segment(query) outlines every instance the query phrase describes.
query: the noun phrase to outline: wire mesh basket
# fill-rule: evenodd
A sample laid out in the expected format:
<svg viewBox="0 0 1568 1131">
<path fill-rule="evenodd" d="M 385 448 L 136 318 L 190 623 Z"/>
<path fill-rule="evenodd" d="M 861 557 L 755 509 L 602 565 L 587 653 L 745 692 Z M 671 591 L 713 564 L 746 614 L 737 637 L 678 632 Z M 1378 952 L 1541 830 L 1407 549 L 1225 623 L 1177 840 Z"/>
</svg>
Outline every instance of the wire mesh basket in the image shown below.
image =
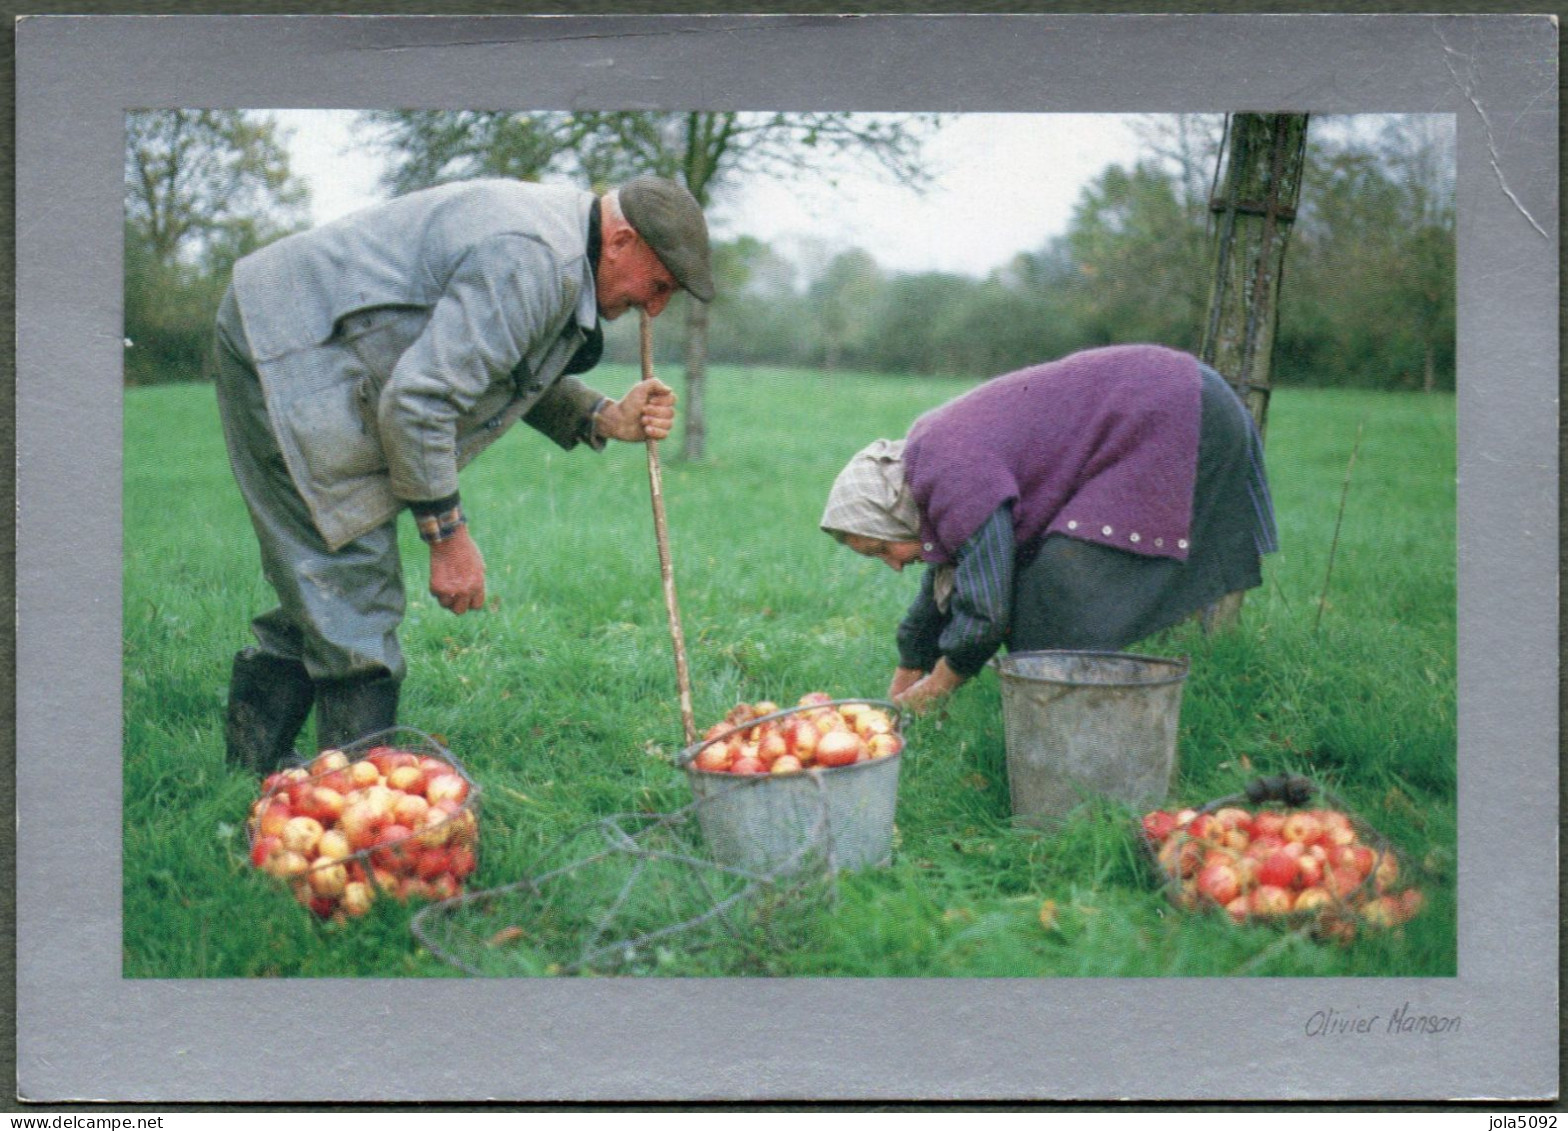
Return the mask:
<svg viewBox="0 0 1568 1131">
<path fill-rule="evenodd" d="M 767 973 L 770 958 L 806 944 L 835 896 L 834 877 L 821 841 L 808 845 L 779 869 L 760 870 L 717 863 L 701 852 L 697 813 L 703 802 L 695 802 L 669 814 L 613 814 L 579 830 L 550 853 L 554 864 L 508 885 L 473 892 L 421 909 L 410 924 L 417 939 L 433 956 L 472 976 L 692 973 L 694 961 L 705 974 Z"/>
<path fill-rule="evenodd" d="M 1409 881 L 1398 852 L 1376 829 L 1353 812 L 1340 798 L 1300 775 L 1257 778 L 1240 793 L 1216 799 L 1194 809 L 1152 811 L 1142 817 L 1137 834 L 1146 859 L 1171 904 L 1184 911 L 1227 915 L 1236 923 L 1262 923 L 1302 930 L 1319 937 L 1349 943 L 1361 929 L 1397 927 L 1418 914 L 1425 898 Z"/>
<path fill-rule="evenodd" d="M 458 895 L 478 864 L 480 789 L 463 765 L 436 738 L 412 728 L 396 727 L 364 737 L 337 750 L 329 750 L 267 776 L 246 823 L 251 864 L 288 884 L 298 902 L 320 917 L 337 920 L 362 916 L 378 898 L 442 900 Z"/>
</svg>

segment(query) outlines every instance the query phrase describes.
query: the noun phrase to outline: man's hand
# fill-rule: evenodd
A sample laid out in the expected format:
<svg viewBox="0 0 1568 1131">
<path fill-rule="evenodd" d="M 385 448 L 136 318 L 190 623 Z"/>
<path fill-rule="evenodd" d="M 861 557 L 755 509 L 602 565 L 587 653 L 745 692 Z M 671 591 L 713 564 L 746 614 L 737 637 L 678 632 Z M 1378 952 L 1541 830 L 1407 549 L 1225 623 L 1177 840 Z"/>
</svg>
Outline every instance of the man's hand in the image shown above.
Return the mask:
<svg viewBox="0 0 1568 1131">
<path fill-rule="evenodd" d="M 485 599 L 485 565 L 479 549 L 464 526 L 448 539 L 430 544 L 430 592 L 443 607 L 458 615 L 483 607 Z"/>
<path fill-rule="evenodd" d="M 598 433 L 603 436 L 629 442 L 665 439 L 670 433 L 674 422 L 676 399 L 674 391 L 657 378 L 650 378 L 634 385 L 620 401 L 610 405 L 600 412 L 595 421 Z"/>
<path fill-rule="evenodd" d="M 950 668 L 945 659 L 940 659 L 929 674 L 925 675 L 900 694 L 896 693 L 892 696 L 894 701 L 918 714 L 923 713 L 943 699 L 965 681 Z"/>
<path fill-rule="evenodd" d="M 924 670 L 899 667 L 895 671 L 888 693 L 888 698 L 896 700 L 927 674 Z"/>
</svg>

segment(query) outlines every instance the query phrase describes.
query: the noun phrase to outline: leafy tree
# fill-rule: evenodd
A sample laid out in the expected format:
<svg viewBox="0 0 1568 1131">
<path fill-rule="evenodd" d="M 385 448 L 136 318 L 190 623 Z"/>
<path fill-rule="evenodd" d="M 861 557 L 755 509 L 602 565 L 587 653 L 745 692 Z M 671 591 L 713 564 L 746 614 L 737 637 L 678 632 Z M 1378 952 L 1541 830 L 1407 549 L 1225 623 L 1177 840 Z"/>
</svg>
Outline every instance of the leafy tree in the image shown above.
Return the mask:
<svg viewBox="0 0 1568 1131">
<path fill-rule="evenodd" d="M 833 370 L 846 365 L 855 366 L 864 361 L 871 343 L 876 298 L 882 286 L 882 273 L 873 257 L 863 250 L 856 248 L 841 253 L 832 259 L 823 273 L 814 281 L 807 294 L 807 307 L 814 317 L 821 348 L 818 360 L 823 368 Z"/>
<path fill-rule="evenodd" d="M 1201 228 L 1178 193 L 1176 181 L 1154 163 L 1141 161 L 1130 170 L 1114 164 L 1086 188 L 1075 209 L 1067 237 L 1067 248 L 1085 284 L 1079 295 L 1088 301 L 1079 311 L 1077 320 L 1088 345 L 1148 340 L 1182 348 L 1194 349 L 1208 283 Z"/>
<path fill-rule="evenodd" d="M 303 223 L 308 203 L 308 189 L 290 174 L 287 152 L 271 119 L 238 111 L 190 110 L 147 110 L 128 113 L 125 157 L 126 213 L 131 230 L 157 260 L 165 265 L 215 255 L 230 260 Z"/>
<path fill-rule="evenodd" d="M 1302 212 L 1288 262 L 1279 341 L 1281 377 L 1319 384 L 1393 388 L 1452 389 L 1455 351 L 1454 294 L 1455 265 L 1452 121 L 1436 116 L 1402 116 L 1371 137 L 1328 130 L 1318 144 L 1309 148 Z"/>
<path fill-rule="evenodd" d="M 234 259 L 303 224 L 308 191 L 290 172 L 286 150 L 271 118 L 240 111 L 148 110 L 127 114 L 125 158 L 125 253 L 124 260 L 126 379 L 131 385 L 205 376 L 213 317 Z"/>
</svg>

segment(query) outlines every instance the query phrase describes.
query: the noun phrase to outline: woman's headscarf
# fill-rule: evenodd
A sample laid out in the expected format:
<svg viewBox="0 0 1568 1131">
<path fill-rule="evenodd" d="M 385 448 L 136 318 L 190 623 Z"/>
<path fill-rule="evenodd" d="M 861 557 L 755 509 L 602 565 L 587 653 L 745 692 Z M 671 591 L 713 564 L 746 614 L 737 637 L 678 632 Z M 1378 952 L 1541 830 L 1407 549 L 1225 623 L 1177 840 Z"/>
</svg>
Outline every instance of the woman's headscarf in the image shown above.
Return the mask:
<svg viewBox="0 0 1568 1131">
<path fill-rule="evenodd" d="M 890 542 L 918 541 L 920 537 L 920 514 L 905 481 L 902 455 L 905 441 L 879 439 L 857 453 L 840 473 L 833 484 L 820 524 L 822 529 L 840 540 L 845 535 L 855 535 Z M 933 574 L 933 594 L 940 611 L 947 612 L 954 585 L 954 568 L 943 564 Z"/>
<path fill-rule="evenodd" d="M 834 481 L 820 524 L 823 530 L 837 537 L 852 535 L 893 542 L 919 540 L 919 513 L 905 482 L 902 455 L 905 441 L 879 439 L 856 453 Z"/>
</svg>

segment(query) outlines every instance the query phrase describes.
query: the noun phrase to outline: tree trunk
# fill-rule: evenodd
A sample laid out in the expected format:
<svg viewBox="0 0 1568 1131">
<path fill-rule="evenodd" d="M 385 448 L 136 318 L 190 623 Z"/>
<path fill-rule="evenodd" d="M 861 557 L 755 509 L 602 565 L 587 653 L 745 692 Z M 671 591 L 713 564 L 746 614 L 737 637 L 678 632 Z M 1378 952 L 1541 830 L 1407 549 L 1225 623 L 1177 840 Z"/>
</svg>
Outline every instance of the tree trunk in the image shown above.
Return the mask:
<svg viewBox="0 0 1568 1131">
<path fill-rule="evenodd" d="M 707 362 L 709 314 L 707 304 L 688 297 L 687 307 L 685 352 L 686 392 L 684 408 L 682 415 L 684 432 L 683 457 L 689 460 L 700 460 L 704 457 L 706 428 L 704 400 Z"/>
<path fill-rule="evenodd" d="M 1299 197 L 1308 119 L 1304 114 L 1236 114 L 1230 119 L 1228 144 L 1224 153 L 1225 177 L 1221 195 L 1210 203 L 1217 220 L 1209 309 L 1200 356 L 1229 380 L 1247 405 L 1262 437 L 1266 432 L 1271 365 L 1286 244 Z M 1208 631 L 1232 625 L 1239 615 L 1243 595 L 1239 592 L 1226 596 L 1202 614 L 1203 627 Z"/>
</svg>

